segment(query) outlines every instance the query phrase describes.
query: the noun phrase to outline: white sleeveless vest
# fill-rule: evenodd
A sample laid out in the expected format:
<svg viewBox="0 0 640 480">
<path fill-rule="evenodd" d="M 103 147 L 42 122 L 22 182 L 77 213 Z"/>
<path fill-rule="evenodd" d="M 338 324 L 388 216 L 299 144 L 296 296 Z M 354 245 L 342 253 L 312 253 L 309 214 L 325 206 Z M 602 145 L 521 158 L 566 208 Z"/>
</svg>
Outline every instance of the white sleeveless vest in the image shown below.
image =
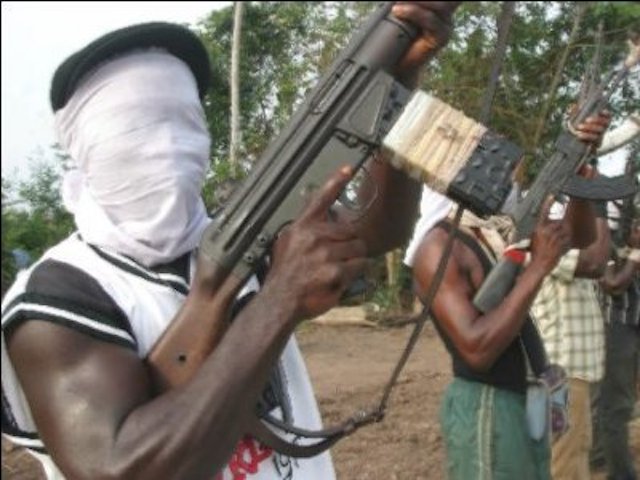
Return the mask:
<svg viewBox="0 0 640 480">
<path fill-rule="evenodd" d="M 85 243 L 76 233 L 43 254 L 42 258 L 28 270 L 21 272 L 2 302 L 2 394 L 3 434 L 16 444 L 26 447 L 42 464 L 48 479 L 63 479 L 39 437 L 25 397 L 7 353 L 4 334 L 6 328 L 22 321 L 36 319 L 59 323 L 103 340 L 134 349 L 140 358 L 144 358 L 178 311 L 188 291 L 193 274 L 180 275 L 174 272 L 148 269 L 125 257 Z M 273 479 L 328 480 L 336 478 L 328 451 L 311 459 L 292 459 L 271 451 L 254 440 L 247 438 L 240 442 L 229 463 L 216 480 L 252 480 Z M 321 429 L 321 420 L 308 375 L 295 339 L 293 336 L 286 346 L 280 359 L 285 393 L 295 425 L 308 429 Z M 85 305 L 81 309 L 57 291 L 55 301 L 49 296 L 41 291 L 53 283 L 65 285 L 65 275 L 78 275 L 78 271 L 94 280 L 122 315 L 104 315 L 97 304 L 95 311 Z M 58 282 L 41 281 L 42 272 L 48 270 L 55 263 Z M 254 276 L 247 283 L 238 298 L 260 288 Z M 195 255 L 191 254 L 189 273 L 195 271 Z"/>
</svg>

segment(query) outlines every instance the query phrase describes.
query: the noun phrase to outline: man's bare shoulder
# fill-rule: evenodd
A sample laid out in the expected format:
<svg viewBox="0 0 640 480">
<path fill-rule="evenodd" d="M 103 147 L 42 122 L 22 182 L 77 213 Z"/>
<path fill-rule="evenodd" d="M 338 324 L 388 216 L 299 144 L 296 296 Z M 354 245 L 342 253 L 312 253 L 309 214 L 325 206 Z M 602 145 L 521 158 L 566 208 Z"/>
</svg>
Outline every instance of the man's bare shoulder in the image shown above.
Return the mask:
<svg viewBox="0 0 640 480">
<path fill-rule="evenodd" d="M 447 277 L 455 277 L 457 287 L 470 292 L 474 291 L 484 278 L 484 273 L 482 265 L 476 254 L 458 237 L 455 241 L 450 256 L 447 261 Z M 414 265 L 415 274 L 424 281 L 435 276 L 439 262 L 445 252 L 453 224 L 448 223 L 442 227 L 438 226 L 429 231 L 425 236 L 416 254 L 416 261 Z M 472 241 L 475 239 L 470 237 Z"/>
<path fill-rule="evenodd" d="M 449 232 L 446 227 L 436 226 L 426 233 L 421 242 L 416 252 L 413 268 L 415 276 L 425 282 L 434 277 L 438 269 L 438 265 L 446 249 L 447 242 L 449 237 Z M 454 247 L 447 261 L 447 271 L 459 271 L 461 253 L 458 245 L 455 241 Z"/>
</svg>

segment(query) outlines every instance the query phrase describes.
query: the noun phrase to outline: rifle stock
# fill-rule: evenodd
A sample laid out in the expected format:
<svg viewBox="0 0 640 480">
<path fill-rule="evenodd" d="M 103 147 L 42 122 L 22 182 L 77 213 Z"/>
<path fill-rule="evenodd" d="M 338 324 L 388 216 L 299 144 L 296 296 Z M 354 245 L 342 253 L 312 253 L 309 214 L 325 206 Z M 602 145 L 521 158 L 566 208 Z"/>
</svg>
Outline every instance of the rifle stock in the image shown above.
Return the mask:
<svg viewBox="0 0 640 480">
<path fill-rule="evenodd" d="M 155 390 L 159 393 L 184 384 L 192 378 L 200 366 L 221 340 L 230 322 L 229 313 L 243 280 L 211 263 L 199 258 L 194 284 L 203 290 L 203 294 L 188 297 L 171 324 L 167 328 L 147 357 L 146 361 L 150 371 Z"/>
</svg>

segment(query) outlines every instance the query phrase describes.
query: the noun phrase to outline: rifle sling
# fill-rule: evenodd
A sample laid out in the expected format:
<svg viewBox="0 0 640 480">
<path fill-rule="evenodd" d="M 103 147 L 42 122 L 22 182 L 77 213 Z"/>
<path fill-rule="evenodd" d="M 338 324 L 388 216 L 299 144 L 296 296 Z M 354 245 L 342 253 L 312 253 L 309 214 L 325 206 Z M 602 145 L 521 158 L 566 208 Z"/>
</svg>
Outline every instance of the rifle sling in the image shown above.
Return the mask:
<svg viewBox="0 0 640 480">
<path fill-rule="evenodd" d="M 371 411 L 360 410 L 352 417 L 340 425 L 317 431 L 312 431 L 299 428 L 281 421 L 269 415 L 264 415 L 261 420 L 257 415 L 250 419 L 248 433 L 265 445 L 285 455 L 295 458 L 308 458 L 319 454 L 328 449 L 339 440 L 350 435 L 363 426 L 381 421 L 384 417 L 386 408 L 391 392 L 397 381 L 417 341 L 426 321 L 429 317 L 430 309 L 438 289 L 443 280 L 447 264 L 452 252 L 454 241 L 464 208 L 459 206 L 456 212 L 452 227 L 450 231 L 432 283 L 426 296 L 423 310 L 416 320 L 416 324 L 398 361 L 385 387 L 379 404 Z M 292 443 L 277 435 L 275 431 L 268 427 L 265 423 L 296 437 Z M 294 442 L 301 438 L 321 438 L 317 443 L 302 445 Z"/>
<path fill-rule="evenodd" d="M 344 436 L 344 434 L 335 434 L 314 444 L 308 445 L 300 445 L 286 440 L 279 436 L 262 422 L 256 415 L 249 422 L 248 434 L 260 441 L 263 444 L 284 455 L 295 458 L 305 458 L 312 457 L 321 453 L 328 449 L 338 440 Z"/>
</svg>

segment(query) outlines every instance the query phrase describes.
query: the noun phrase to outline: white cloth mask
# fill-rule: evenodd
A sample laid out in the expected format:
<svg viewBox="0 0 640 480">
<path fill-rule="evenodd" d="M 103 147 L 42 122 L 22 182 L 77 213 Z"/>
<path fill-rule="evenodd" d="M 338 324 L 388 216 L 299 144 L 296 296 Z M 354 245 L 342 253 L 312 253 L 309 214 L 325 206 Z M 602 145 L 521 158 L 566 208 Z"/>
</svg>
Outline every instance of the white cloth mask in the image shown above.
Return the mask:
<svg viewBox="0 0 640 480">
<path fill-rule="evenodd" d="M 124 254 L 147 266 L 169 262 L 196 247 L 208 222 L 201 193 L 209 156 L 210 138 L 195 79 L 190 69 L 182 60 L 161 50 L 155 49 L 130 53 L 110 61 L 88 74 L 63 109 L 56 113 L 55 122 L 60 144 L 71 156 L 77 167 L 66 175 L 63 184 L 63 198 L 66 206 L 74 215 L 78 229 L 86 241 Z"/>
</svg>

